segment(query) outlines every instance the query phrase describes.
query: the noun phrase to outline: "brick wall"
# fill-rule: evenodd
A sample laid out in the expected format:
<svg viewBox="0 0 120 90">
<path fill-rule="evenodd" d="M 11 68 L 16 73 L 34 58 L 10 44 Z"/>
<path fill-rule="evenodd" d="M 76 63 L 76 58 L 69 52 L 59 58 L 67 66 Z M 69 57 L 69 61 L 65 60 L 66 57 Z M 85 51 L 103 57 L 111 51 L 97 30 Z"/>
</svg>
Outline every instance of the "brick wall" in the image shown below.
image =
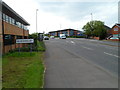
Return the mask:
<svg viewBox="0 0 120 90">
<path fill-rule="evenodd" d="M 68 34 L 69 37 L 70 35 L 70 30 L 67 30 Z"/>
<path fill-rule="evenodd" d="M 13 45 L 8 45 L 4 46 L 3 53 L 7 53 L 11 50 L 15 50 L 13 49 L 17 48 L 21 47 L 19 48 L 23 47 L 27 47 L 29 45 L 27 44 L 11 44 Z"/>
<path fill-rule="evenodd" d="M 119 34 L 120 32 L 120 27 L 116 26 L 113 26 L 115 27 L 110 30 L 109 31 L 110 34 Z M 118 28 L 118 31 L 114 31 L 114 28 Z"/>
<path fill-rule="evenodd" d="M 17 35 L 23 36 L 25 34 L 26 36 L 29 32 L 22 29 L 16 26 L 10 24 L 6 22 L 2 22 L 4 23 L 4 34 Z"/>
<path fill-rule="evenodd" d="M 100 40 L 100 38 L 98 37 L 93 37 L 93 39 Z"/>
<path fill-rule="evenodd" d="M 29 30 L 24 30 L 24 36 L 28 36 L 29 34 Z"/>
<path fill-rule="evenodd" d="M 120 41 L 119 39 L 107 39 L 110 41 Z"/>
<path fill-rule="evenodd" d="M 3 22 L 4 28 L 4 34 L 15 35 L 14 40 L 16 40 L 16 35 L 21 36 L 22 36 L 23 40 L 24 38 L 24 36 L 28 36 L 29 35 L 29 31 L 28 30 L 24 30 L 16 26 L 10 24 L 6 22 Z M 2 49 L 4 50 L 2 50 L 4 54 L 5 53 L 6 53 L 10 51 L 10 50 L 14 50 L 15 48 L 27 46 L 27 44 L 18 44 L 20 45 L 16 44 L 11 44 L 13 45 L 4 45 Z M 0 36 L 0 40 L 2 43 L 3 44 L 2 40 L 3 42 L 3 38 L 1 34 Z"/>
<path fill-rule="evenodd" d="M 74 30 L 74 36 L 77 36 L 77 32 L 78 31 Z"/>
</svg>

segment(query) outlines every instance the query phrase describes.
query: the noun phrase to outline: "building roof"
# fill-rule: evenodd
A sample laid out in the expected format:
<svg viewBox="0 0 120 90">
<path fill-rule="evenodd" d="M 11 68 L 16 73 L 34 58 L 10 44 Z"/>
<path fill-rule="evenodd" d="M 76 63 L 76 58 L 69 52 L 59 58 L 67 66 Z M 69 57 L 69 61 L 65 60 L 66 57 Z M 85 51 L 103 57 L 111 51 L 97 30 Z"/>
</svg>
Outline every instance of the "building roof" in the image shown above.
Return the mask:
<svg viewBox="0 0 120 90">
<path fill-rule="evenodd" d="M 116 26 L 120 27 L 120 24 L 116 24 L 111 28 L 114 28 Z"/>
<path fill-rule="evenodd" d="M 78 31 L 80 30 L 70 29 L 63 29 L 63 30 L 51 31 L 48 33 L 57 32 L 69 30 Z M 81 30 L 81 32 L 82 32 L 82 31 Z"/>
<path fill-rule="evenodd" d="M 103 26 L 108 30 L 112 29 L 111 28 L 105 25 Z"/>
<path fill-rule="evenodd" d="M 18 14 L 10 7 L 4 2 L 2 2 L 2 12 L 13 18 L 19 22 L 20 22 L 25 25 L 31 25 L 29 23 Z"/>
</svg>

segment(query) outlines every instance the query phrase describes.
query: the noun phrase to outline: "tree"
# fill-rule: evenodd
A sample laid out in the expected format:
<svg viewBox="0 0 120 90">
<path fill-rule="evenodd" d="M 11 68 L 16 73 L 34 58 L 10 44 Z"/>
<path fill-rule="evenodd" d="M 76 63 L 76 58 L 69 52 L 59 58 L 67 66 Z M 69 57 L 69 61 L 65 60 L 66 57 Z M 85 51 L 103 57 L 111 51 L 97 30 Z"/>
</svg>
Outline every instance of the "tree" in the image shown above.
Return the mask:
<svg viewBox="0 0 120 90">
<path fill-rule="evenodd" d="M 85 25 L 84 25 L 82 29 L 84 30 L 86 35 L 88 36 L 86 37 L 90 37 L 93 36 L 91 37 L 97 36 L 95 37 L 100 37 L 100 39 L 104 39 L 106 37 L 107 33 L 106 29 L 105 28 L 104 22 L 100 21 L 98 21 L 94 20 L 96 21 L 91 21 L 89 22 Z"/>
<path fill-rule="evenodd" d="M 34 45 L 37 46 L 37 44 L 38 36 L 37 38 L 38 33 L 31 33 L 33 34 L 29 34 L 29 37 L 30 39 L 34 39 Z"/>
</svg>

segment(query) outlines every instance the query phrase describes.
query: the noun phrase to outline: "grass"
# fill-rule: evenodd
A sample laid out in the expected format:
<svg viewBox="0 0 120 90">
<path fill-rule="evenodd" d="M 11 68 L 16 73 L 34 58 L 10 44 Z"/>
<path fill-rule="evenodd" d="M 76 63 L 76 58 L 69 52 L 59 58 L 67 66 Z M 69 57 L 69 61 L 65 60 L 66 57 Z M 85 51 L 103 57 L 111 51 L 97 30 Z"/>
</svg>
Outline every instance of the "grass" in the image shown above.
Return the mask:
<svg viewBox="0 0 120 90">
<path fill-rule="evenodd" d="M 43 62 L 44 52 L 19 52 L 21 53 L 17 52 L 12 52 L 14 53 L 9 53 L 3 56 L 2 65 L 3 65 L 2 70 L 3 68 L 2 72 L 2 76 L 3 80 L 2 87 L 5 88 L 42 88 L 44 83 L 44 64 Z M 42 50 L 43 50 L 42 46 L 41 49 Z"/>
<path fill-rule="evenodd" d="M 41 41 L 36 42 L 38 43 L 38 51 L 45 51 L 45 44 Z"/>
</svg>

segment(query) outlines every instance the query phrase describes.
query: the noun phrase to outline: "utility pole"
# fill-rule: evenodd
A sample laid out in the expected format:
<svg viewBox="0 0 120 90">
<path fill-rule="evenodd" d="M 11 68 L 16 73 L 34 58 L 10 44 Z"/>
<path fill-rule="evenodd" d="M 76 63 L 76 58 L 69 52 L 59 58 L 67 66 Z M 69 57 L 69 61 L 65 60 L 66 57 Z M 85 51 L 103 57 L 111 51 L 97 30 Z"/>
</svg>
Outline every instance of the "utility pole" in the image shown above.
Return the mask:
<svg viewBox="0 0 120 90">
<path fill-rule="evenodd" d="M 61 23 L 60 25 L 60 31 L 61 29 Z"/>
<path fill-rule="evenodd" d="M 93 21 L 93 14 L 91 12 L 91 21 Z"/>
</svg>

